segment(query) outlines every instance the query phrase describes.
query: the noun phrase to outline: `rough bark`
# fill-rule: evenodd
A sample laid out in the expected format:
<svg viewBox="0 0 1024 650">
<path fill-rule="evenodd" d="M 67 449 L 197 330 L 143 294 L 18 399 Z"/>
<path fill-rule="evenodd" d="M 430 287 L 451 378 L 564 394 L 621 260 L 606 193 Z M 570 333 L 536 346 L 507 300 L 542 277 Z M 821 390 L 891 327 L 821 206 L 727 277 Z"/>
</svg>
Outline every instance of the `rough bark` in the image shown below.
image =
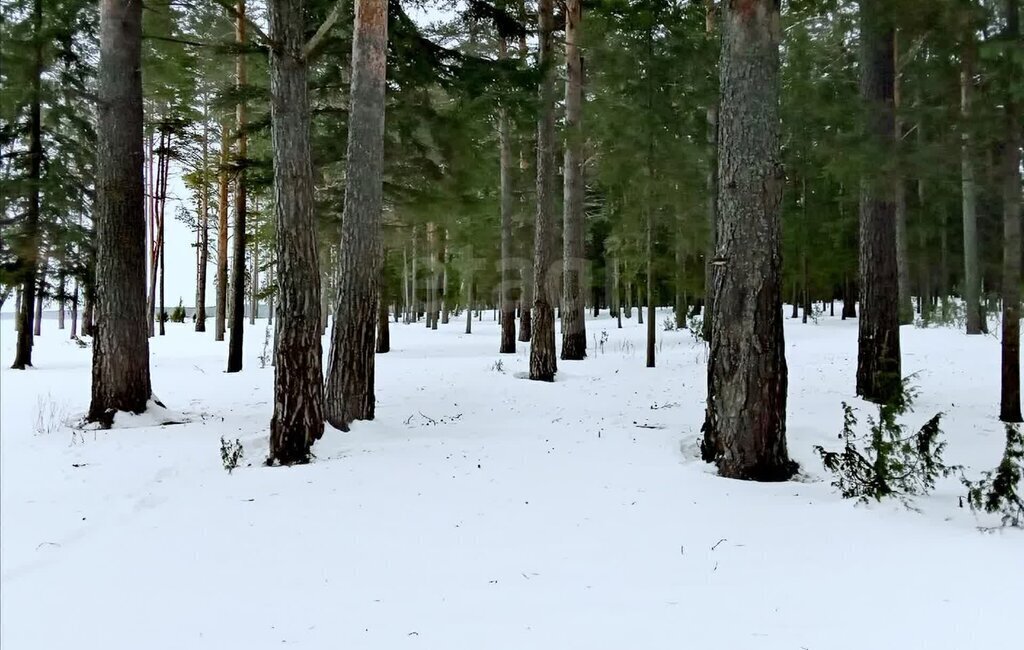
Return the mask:
<svg viewBox="0 0 1024 650">
<path fill-rule="evenodd" d="M 355 12 L 349 118 L 345 204 L 342 226 L 338 299 L 336 307 L 327 383 L 325 412 L 328 423 L 344 431 L 352 420 L 373 420 L 375 403 L 374 386 L 374 342 L 380 279 L 383 263 L 381 232 L 383 149 L 387 36 L 387 2 L 383 0 L 357 0 Z"/>
<path fill-rule="evenodd" d="M 218 207 L 218 235 L 216 289 L 215 341 L 224 341 L 226 326 L 228 275 L 228 213 L 229 179 L 228 165 L 230 157 L 230 148 L 229 129 L 227 120 L 222 120 L 220 127 L 221 132 Z"/>
<path fill-rule="evenodd" d="M 861 309 L 859 325 L 856 393 L 866 399 L 881 403 L 890 402 L 899 396 L 902 382 L 898 313 L 899 294 L 896 243 L 896 228 L 893 179 L 887 174 L 864 175 L 861 182 L 859 240 L 859 287 Z M 862 0 L 861 5 L 861 71 L 860 90 L 866 117 L 864 136 L 879 155 L 892 163 L 895 150 L 893 27 L 884 0 Z"/>
<path fill-rule="evenodd" d="M 32 366 L 32 353 L 35 324 L 35 300 L 37 267 L 40 244 L 39 228 L 40 206 L 40 186 L 42 155 L 41 130 L 41 81 L 43 70 L 43 38 L 42 34 L 43 0 L 33 0 L 33 58 L 34 68 L 32 73 L 29 127 L 29 148 L 28 201 L 23 232 L 18 250 L 18 263 L 24 273 L 21 288 L 21 300 L 17 314 L 17 338 L 15 358 L 11 368 L 22 369 Z"/>
<path fill-rule="evenodd" d="M 708 238 L 705 260 L 705 306 L 702 322 L 702 335 L 705 341 L 710 341 L 712 330 L 712 315 L 711 303 L 713 299 L 713 271 L 712 262 L 717 246 L 718 175 L 719 171 L 716 158 L 718 149 L 718 115 L 720 98 L 716 95 L 705 111 L 706 116 L 707 142 L 709 152 L 709 163 L 706 179 Z M 705 0 L 705 27 L 708 34 L 714 34 L 719 12 L 717 0 Z"/>
<path fill-rule="evenodd" d="M 1021 217 L 1021 177 L 1020 173 L 1021 129 L 1019 105 L 1007 82 L 1004 103 L 1004 115 L 1006 123 L 1006 132 L 1002 155 L 1003 225 L 1002 314 L 1000 419 L 1005 422 L 1021 422 L 1020 391 Z M 1005 0 L 1007 19 L 1005 31 L 1007 44 L 1017 44 L 1017 51 L 1022 50 L 1019 22 L 1018 0 Z"/>
<path fill-rule="evenodd" d="M 983 334 L 982 312 L 980 302 L 981 281 L 978 254 L 977 198 L 977 187 L 974 164 L 974 148 L 970 122 L 972 115 L 975 47 L 972 33 L 968 31 L 962 51 L 960 83 L 961 89 L 961 181 L 964 277 L 962 291 L 965 303 L 967 335 Z"/>
<path fill-rule="evenodd" d="M 781 26 L 779 0 L 754 0 L 723 5 L 718 164 L 718 239 L 713 263 L 713 299 L 709 309 L 712 323 L 708 376 L 708 401 L 702 448 L 704 458 L 716 462 L 721 475 L 732 478 L 768 481 L 789 479 L 797 468 L 788 458 L 785 433 L 786 421 L 787 377 L 782 323 L 780 203 L 784 177 L 780 162 L 779 115 Z"/>
<path fill-rule="evenodd" d="M 539 89 L 537 140 L 536 198 L 537 202 L 535 224 L 534 263 L 533 329 L 530 350 L 530 363 L 529 376 L 531 380 L 553 381 L 557 369 L 555 338 L 554 312 L 549 275 L 554 257 L 553 243 L 554 181 L 554 121 L 553 18 L 553 0 L 538 0 L 538 19 L 539 63 L 542 73 Z"/>
<path fill-rule="evenodd" d="M 247 152 L 247 107 L 243 100 L 236 105 L 236 161 L 232 264 L 231 270 L 229 339 L 227 369 L 229 373 L 241 371 L 243 366 L 243 346 L 245 301 L 247 192 L 246 182 Z M 236 11 L 236 43 L 242 46 L 246 41 L 246 0 L 237 0 Z M 247 82 L 246 62 L 244 53 L 238 53 L 236 57 L 236 86 L 241 89 Z"/>
<path fill-rule="evenodd" d="M 907 231 L 907 204 L 906 181 L 902 172 L 903 164 L 899 162 L 894 177 L 895 188 L 894 201 L 894 213 L 896 224 L 896 234 L 898 294 L 898 316 L 900 325 L 913 323 L 913 310 L 910 281 L 909 245 Z M 902 96 L 902 76 L 900 69 L 899 31 L 894 31 L 893 38 L 894 73 L 893 88 L 894 122 L 894 137 L 898 155 L 902 148 L 903 131 L 903 121 L 900 116 Z"/>
<path fill-rule="evenodd" d="M 143 168 L 143 104 L 141 71 L 142 5 L 131 0 L 102 0 L 100 4 L 100 57 L 98 71 L 98 107 L 95 223 L 96 235 L 96 321 L 93 345 L 91 401 L 87 420 L 109 425 L 117 411 L 144 412 L 151 394 L 148 340 L 146 322 L 146 267 Z"/>
<path fill-rule="evenodd" d="M 565 0 L 565 49 L 566 71 L 565 96 L 565 124 L 563 208 L 563 300 L 561 314 L 562 335 L 561 360 L 583 360 L 586 356 L 586 337 L 583 284 L 585 261 L 584 198 L 584 135 L 582 127 L 582 64 L 579 45 L 582 14 L 580 0 Z"/>
<path fill-rule="evenodd" d="M 270 51 L 271 114 L 272 120 L 271 134 L 274 163 L 274 188 L 278 298 L 274 359 L 274 410 L 271 422 L 268 464 L 291 464 L 308 462 L 311 444 L 323 434 L 323 388 L 321 366 L 321 331 L 319 327 L 320 281 L 310 142 L 310 111 L 307 90 L 307 68 L 302 52 L 305 30 L 305 0 L 272 0 L 267 4 L 270 33 L 279 46 Z"/>
</svg>

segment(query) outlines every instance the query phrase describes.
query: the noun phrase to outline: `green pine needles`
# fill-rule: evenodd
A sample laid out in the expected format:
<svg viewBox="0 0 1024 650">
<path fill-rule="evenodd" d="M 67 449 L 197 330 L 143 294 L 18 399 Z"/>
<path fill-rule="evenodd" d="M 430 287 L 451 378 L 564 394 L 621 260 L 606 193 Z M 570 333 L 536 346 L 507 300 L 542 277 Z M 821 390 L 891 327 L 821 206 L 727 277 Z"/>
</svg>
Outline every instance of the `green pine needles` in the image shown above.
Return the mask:
<svg viewBox="0 0 1024 650">
<path fill-rule="evenodd" d="M 972 511 L 982 511 L 1001 515 L 1002 526 L 1024 527 L 1024 504 L 1020 492 L 1024 462 L 1024 438 L 1017 426 L 1008 424 L 1006 428 L 1006 444 L 1002 460 L 994 471 L 984 472 L 980 481 L 971 481 L 962 477 L 962 482 L 968 491 L 967 501 Z"/>
<path fill-rule="evenodd" d="M 880 405 L 877 419 L 868 416 L 869 432 L 865 435 L 857 432 L 858 421 L 852 407 L 843 402 L 844 422 L 839 438 L 843 443 L 842 451 L 829 451 L 818 445 L 814 447 L 825 467 L 835 477 L 831 484 L 838 489 L 844 498 L 855 498 L 863 502 L 891 497 L 897 497 L 906 504 L 908 497 L 928 494 L 934 487 L 937 479 L 949 476 L 958 470 L 959 466 L 948 466 L 941 460 L 946 444 L 941 438 L 940 422 L 943 414 L 937 413 L 915 432 L 910 433 L 905 425 L 897 420 L 909 411 L 917 392 L 904 380 L 900 398 L 893 403 Z"/>
</svg>

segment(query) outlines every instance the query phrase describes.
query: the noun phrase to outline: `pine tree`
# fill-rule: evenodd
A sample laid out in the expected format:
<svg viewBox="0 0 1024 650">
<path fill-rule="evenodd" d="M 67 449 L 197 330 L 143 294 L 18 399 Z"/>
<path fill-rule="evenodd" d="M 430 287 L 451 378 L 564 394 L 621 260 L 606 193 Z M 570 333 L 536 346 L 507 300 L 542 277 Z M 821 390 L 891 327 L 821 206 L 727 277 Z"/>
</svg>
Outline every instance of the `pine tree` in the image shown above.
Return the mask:
<svg viewBox="0 0 1024 650">
<path fill-rule="evenodd" d="M 785 434 L 786 420 L 787 378 L 781 309 L 781 239 L 779 213 L 784 175 L 781 168 L 778 117 L 780 82 L 779 44 L 782 39 L 778 0 L 761 0 L 741 5 L 728 4 L 723 7 L 720 77 L 718 222 L 713 284 L 711 345 L 708 367 L 708 401 L 702 448 L 706 460 L 714 460 L 722 476 L 752 480 L 787 480 L 796 468 L 788 457 Z"/>
<path fill-rule="evenodd" d="M 339 288 L 334 323 L 326 389 L 326 420 L 335 428 L 346 430 L 351 421 L 373 419 L 375 405 L 374 382 L 374 351 L 380 271 L 382 263 L 381 233 L 384 110 L 388 12 L 385 0 L 357 0 L 352 49 L 352 74 L 345 200 L 345 214 L 342 220 Z"/>
<path fill-rule="evenodd" d="M 96 220 L 96 329 L 93 346 L 92 396 L 87 419 L 109 425 L 116 411 L 144 412 L 151 395 L 148 346 L 145 312 L 144 190 L 142 180 L 143 150 L 143 106 L 141 68 L 142 6 L 129 0 L 102 0 L 100 7 L 100 57 L 98 87 L 99 110 Z"/>
</svg>

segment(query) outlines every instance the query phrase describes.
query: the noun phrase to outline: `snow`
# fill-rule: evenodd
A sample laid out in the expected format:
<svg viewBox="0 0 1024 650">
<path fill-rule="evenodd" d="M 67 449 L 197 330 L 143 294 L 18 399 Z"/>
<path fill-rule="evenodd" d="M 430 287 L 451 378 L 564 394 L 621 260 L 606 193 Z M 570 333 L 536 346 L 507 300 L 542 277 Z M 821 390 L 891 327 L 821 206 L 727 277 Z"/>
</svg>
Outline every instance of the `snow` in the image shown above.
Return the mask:
<svg viewBox="0 0 1024 650">
<path fill-rule="evenodd" d="M 853 397 L 857 322 L 822 317 L 816 325 L 786 321 L 789 382 L 789 451 L 804 469 L 798 482 L 758 484 L 721 479 L 695 456 L 705 394 L 706 350 L 686 331 L 664 331 L 658 314 L 658 368 L 644 368 L 644 328 L 625 318 L 620 331 L 606 314 L 588 321 L 590 359 L 561 363 L 555 384 L 525 381 L 529 348 L 521 342 L 516 355 L 499 355 L 497 327 L 488 311 L 469 336 L 460 317 L 432 332 L 419 325 L 392 324 L 392 352 L 377 357 L 377 421 L 355 424 L 349 435 L 328 429 L 308 467 L 264 468 L 274 370 L 259 367 L 266 322 L 246 327 L 245 372 L 225 375 L 226 344 L 179 324 L 152 340 L 153 387 L 169 411 L 121 419 L 111 431 L 75 430 L 65 425 L 88 407 L 90 355 L 46 321 L 31 371 L 0 370 L 0 512 L 2 516 L 0 644 L 6 650 L 349 648 L 512 649 L 928 649 L 1003 648 L 1018 642 L 1024 565 L 1024 532 L 977 530 L 998 523 L 958 507 L 959 483 L 950 479 L 908 511 L 896 502 L 862 507 L 837 496 L 811 447 L 837 447 L 844 399 L 865 415 L 872 411 Z M 999 345 L 994 337 L 968 337 L 953 329 L 904 327 L 904 369 L 921 391 L 910 426 L 945 410 L 946 462 L 965 464 L 972 475 L 997 465 L 1004 437 L 997 415 Z M 244 444 L 244 463 L 230 475 L 221 467 L 220 437 Z M 13 324 L 0 321 L 0 355 L 13 358 Z"/>
</svg>

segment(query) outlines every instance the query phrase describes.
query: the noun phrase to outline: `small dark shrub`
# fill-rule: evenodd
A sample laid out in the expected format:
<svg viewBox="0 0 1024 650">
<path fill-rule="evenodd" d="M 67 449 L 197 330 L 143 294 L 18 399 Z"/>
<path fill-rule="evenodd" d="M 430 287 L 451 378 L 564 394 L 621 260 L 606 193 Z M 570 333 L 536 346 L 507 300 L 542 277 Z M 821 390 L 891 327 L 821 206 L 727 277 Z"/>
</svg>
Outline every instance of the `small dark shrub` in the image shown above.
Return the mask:
<svg viewBox="0 0 1024 650">
<path fill-rule="evenodd" d="M 981 480 L 972 482 L 962 477 L 962 482 L 968 490 L 967 501 L 972 511 L 982 511 L 990 513 L 999 513 L 1003 526 L 1024 527 L 1024 505 L 1020 493 L 1022 474 L 1024 474 L 1024 437 L 1015 425 L 1006 425 L 1006 444 L 1002 460 L 995 470 L 984 472 Z"/>
</svg>

